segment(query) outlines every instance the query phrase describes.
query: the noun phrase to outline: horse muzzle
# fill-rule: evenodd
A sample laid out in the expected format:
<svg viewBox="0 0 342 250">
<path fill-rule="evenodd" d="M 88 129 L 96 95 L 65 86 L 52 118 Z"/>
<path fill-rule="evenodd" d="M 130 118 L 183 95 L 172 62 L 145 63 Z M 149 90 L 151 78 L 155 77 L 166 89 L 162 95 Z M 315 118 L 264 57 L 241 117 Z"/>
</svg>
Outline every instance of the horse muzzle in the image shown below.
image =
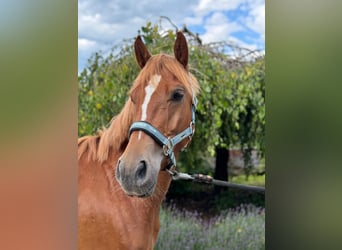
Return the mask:
<svg viewBox="0 0 342 250">
<path fill-rule="evenodd" d="M 144 197 L 148 197 L 152 195 L 154 191 L 157 181 L 157 176 L 158 172 L 154 170 L 149 161 L 142 159 L 136 162 L 132 162 L 122 157 L 118 162 L 116 170 L 116 178 L 119 183 L 126 194 L 130 196 Z"/>
</svg>

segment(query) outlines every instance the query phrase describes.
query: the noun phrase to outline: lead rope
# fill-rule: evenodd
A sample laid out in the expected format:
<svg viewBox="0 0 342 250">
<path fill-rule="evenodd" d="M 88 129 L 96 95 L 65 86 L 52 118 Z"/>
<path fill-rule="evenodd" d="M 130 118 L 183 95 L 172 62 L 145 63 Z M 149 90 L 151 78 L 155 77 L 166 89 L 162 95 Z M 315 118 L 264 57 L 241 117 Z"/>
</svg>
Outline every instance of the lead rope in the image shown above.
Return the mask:
<svg viewBox="0 0 342 250">
<path fill-rule="evenodd" d="M 190 175 L 186 173 L 182 173 L 175 170 L 167 170 L 169 169 L 165 170 L 169 173 L 174 181 L 183 180 L 189 180 L 200 183 L 210 184 L 227 187 L 239 189 L 250 191 L 261 192 L 265 193 L 265 188 L 263 187 L 247 185 L 238 184 L 220 180 L 217 180 L 212 177 L 208 175 L 198 174 L 194 174 Z"/>
</svg>

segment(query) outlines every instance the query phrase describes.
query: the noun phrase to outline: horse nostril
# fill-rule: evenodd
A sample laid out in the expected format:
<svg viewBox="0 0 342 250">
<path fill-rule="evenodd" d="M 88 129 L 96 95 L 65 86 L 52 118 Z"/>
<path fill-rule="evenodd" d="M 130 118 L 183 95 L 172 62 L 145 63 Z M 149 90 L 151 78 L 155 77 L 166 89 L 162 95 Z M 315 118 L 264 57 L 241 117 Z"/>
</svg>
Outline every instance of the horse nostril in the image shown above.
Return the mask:
<svg viewBox="0 0 342 250">
<path fill-rule="evenodd" d="M 139 165 L 136 172 L 136 175 L 138 179 L 143 179 L 146 175 L 147 169 L 146 162 L 143 160 L 139 162 Z"/>
</svg>

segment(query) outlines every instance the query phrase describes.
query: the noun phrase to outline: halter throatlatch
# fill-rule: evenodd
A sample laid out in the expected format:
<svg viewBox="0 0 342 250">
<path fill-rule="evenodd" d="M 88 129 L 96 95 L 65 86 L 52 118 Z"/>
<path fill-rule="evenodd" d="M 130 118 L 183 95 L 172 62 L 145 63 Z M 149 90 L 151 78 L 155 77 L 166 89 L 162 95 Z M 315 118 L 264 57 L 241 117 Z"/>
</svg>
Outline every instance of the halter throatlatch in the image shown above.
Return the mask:
<svg viewBox="0 0 342 250">
<path fill-rule="evenodd" d="M 169 158 L 170 161 L 165 170 L 171 170 L 176 167 L 176 161 L 174 151 L 174 147 L 184 139 L 188 137 L 190 142 L 195 131 L 195 114 L 197 102 L 197 98 L 194 96 L 192 106 L 192 119 L 189 126 L 184 130 L 178 134 L 173 137 L 168 137 L 164 136 L 161 132 L 152 125 L 146 121 L 142 121 L 134 122 L 131 126 L 129 130 L 129 138 L 133 131 L 142 131 L 150 136 L 163 148 L 163 152 L 165 156 Z M 186 144 L 185 148 L 188 145 Z"/>
</svg>

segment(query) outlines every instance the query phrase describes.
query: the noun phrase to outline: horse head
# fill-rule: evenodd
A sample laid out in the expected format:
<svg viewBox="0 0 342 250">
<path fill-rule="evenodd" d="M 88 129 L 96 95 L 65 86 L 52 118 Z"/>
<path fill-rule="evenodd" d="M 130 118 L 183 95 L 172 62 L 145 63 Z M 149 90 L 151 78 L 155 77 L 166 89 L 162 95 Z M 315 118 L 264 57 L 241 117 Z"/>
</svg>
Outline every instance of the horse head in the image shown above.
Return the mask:
<svg viewBox="0 0 342 250">
<path fill-rule="evenodd" d="M 116 174 L 117 179 L 126 194 L 132 196 L 147 197 L 152 195 L 155 189 L 160 171 L 166 170 L 176 165 L 176 158 L 181 149 L 185 148 L 191 139 L 194 130 L 196 98 L 199 89 L 197 81 L 191 74 L 188 69 L 188 48 L 186 40 L 182 33 L 178 32 L 174 47 L 174 56 L 160 54 L 152 56 L 148 51 L 140 36 L 137 37 L 134 46 L 136 59 L 141 69 L 130 92 L 130 99 L 134 106 L 134 118 L 129 133 L 129 141 L 117 163 Z"/>
</svg>

